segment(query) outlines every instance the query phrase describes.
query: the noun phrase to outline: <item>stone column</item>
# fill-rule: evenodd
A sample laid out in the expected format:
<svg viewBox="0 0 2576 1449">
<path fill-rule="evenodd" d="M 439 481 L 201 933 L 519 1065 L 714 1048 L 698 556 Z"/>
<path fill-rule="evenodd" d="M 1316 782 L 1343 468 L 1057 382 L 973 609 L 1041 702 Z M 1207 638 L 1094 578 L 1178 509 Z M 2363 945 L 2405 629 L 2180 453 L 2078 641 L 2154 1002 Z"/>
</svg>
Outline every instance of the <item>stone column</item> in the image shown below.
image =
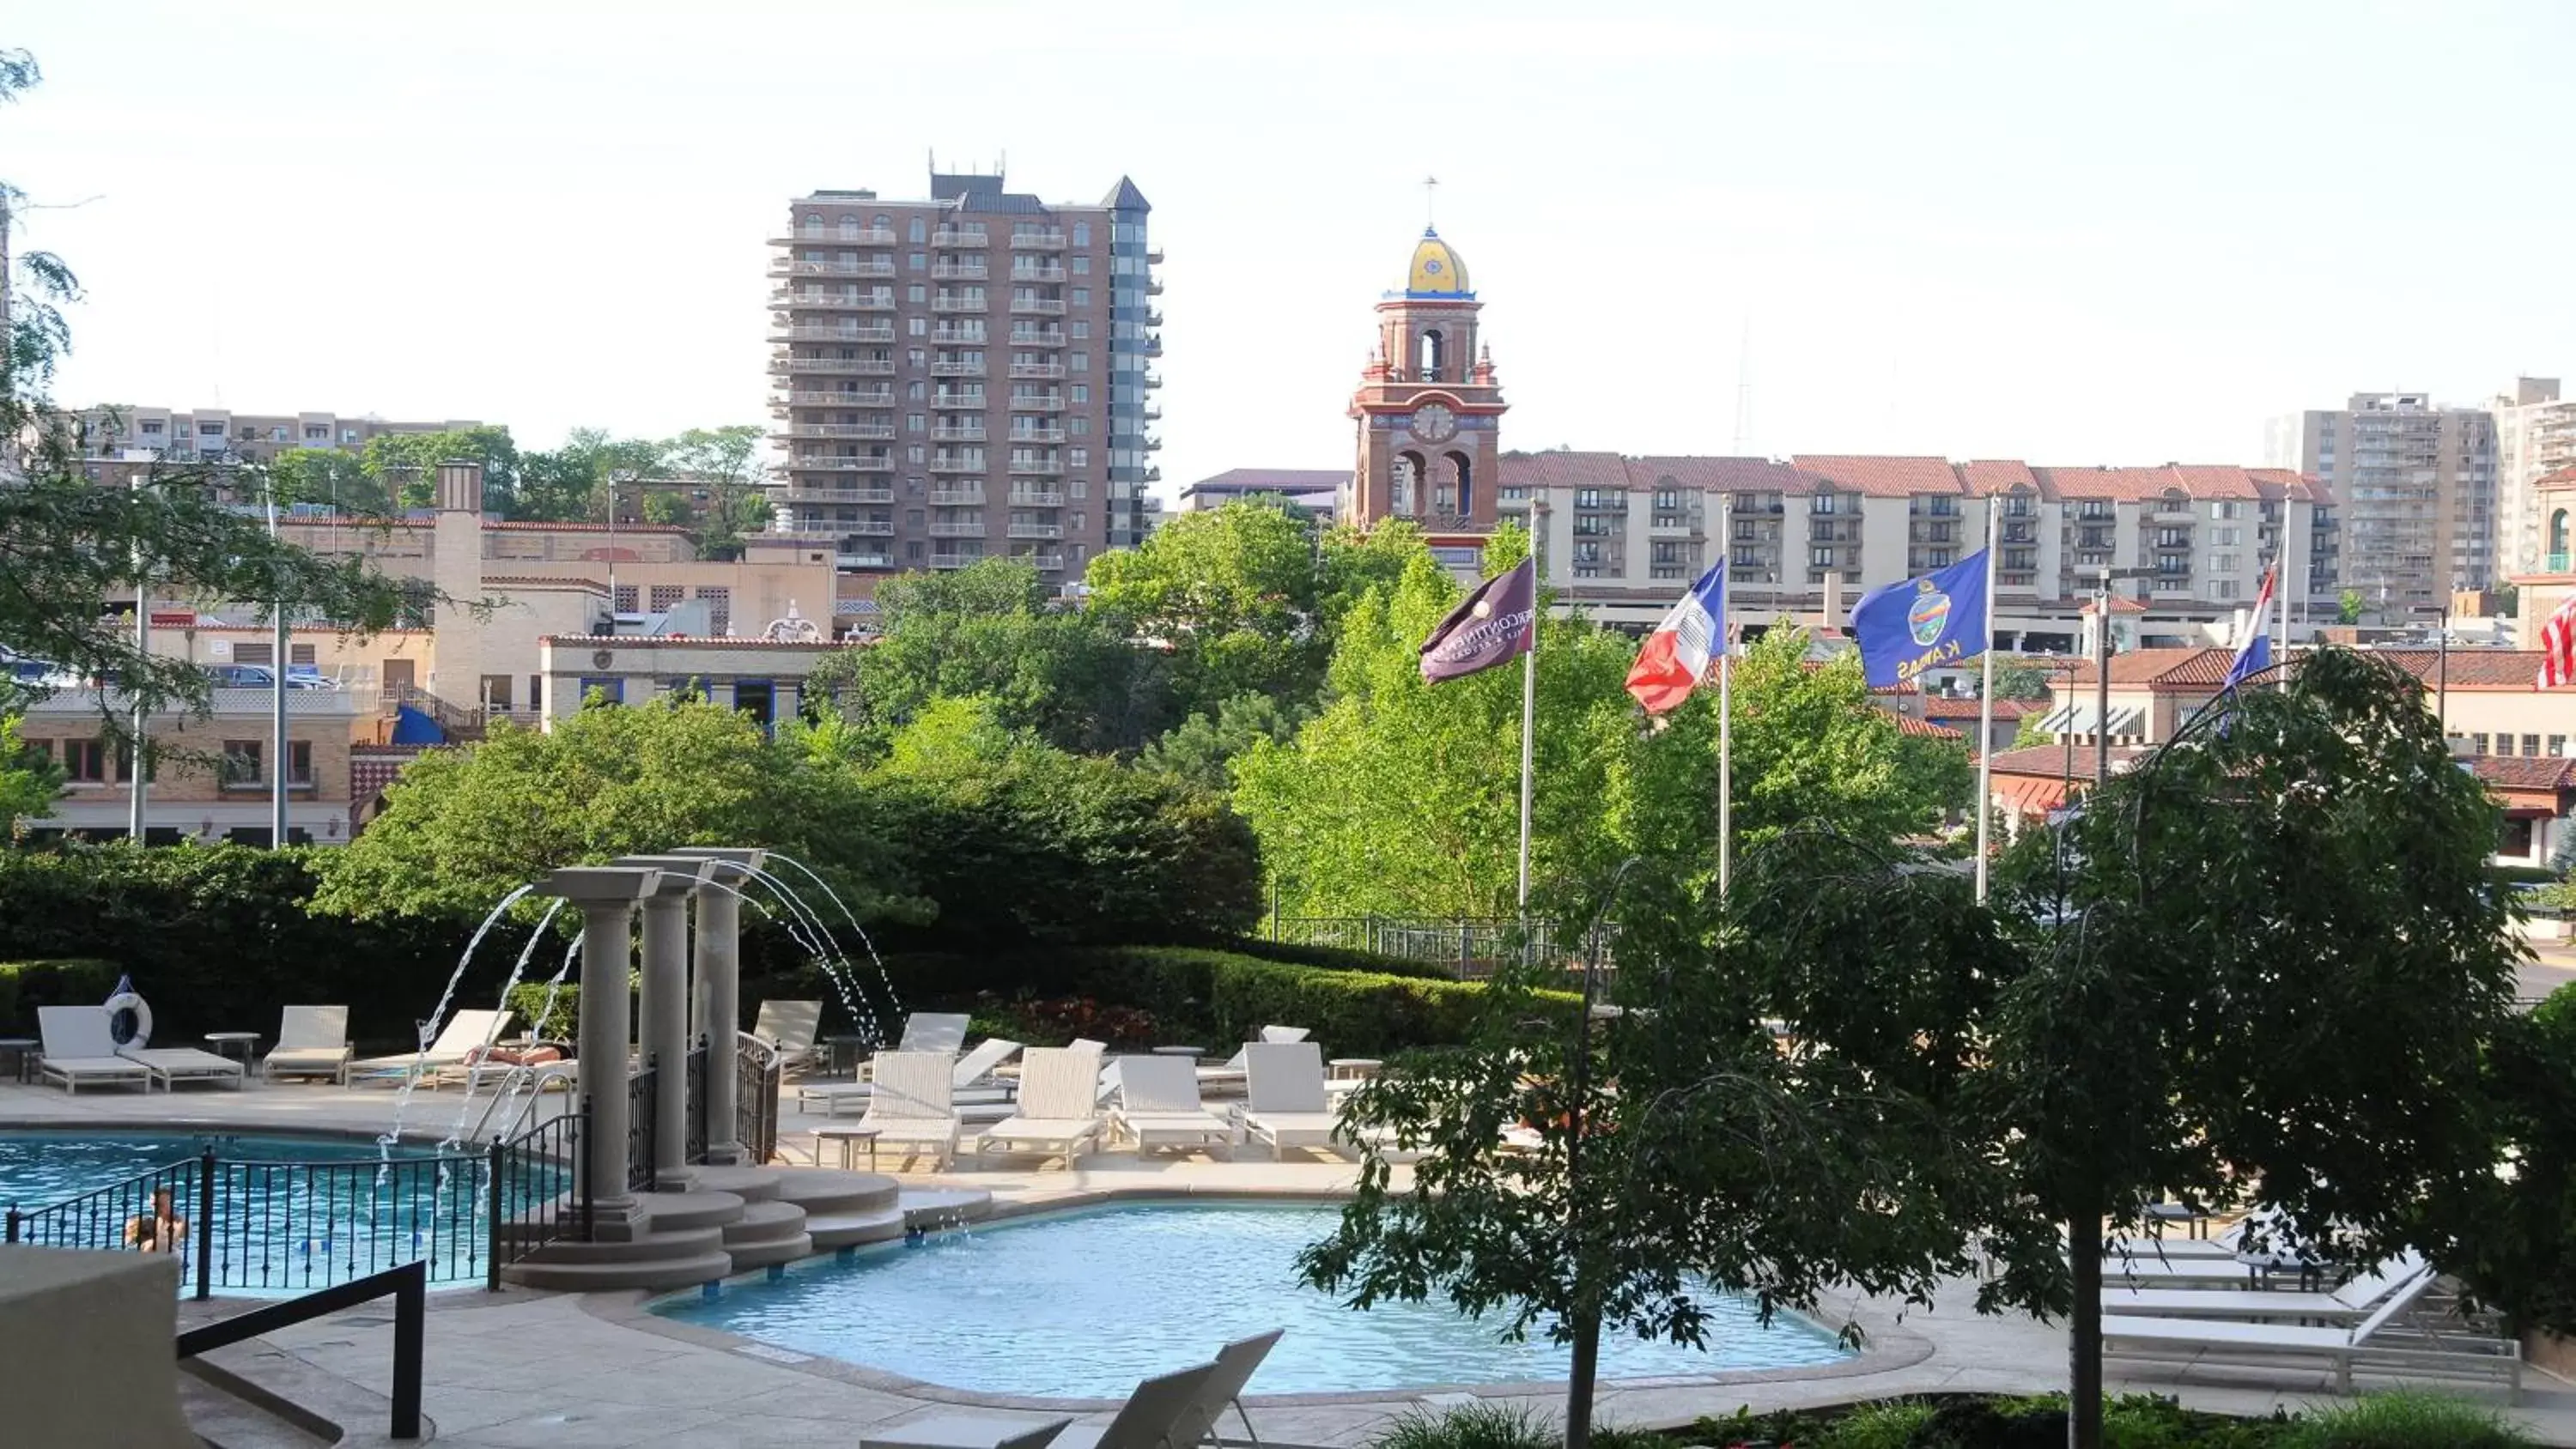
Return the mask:
<svg viewBox="0 0 2576 1449">
<path fill-rule="evenodd" d="M 693 982 L 693 1026 L 709 1043 L 707 1075 L 708 1162 L 717 1165 L 735 1165 L 744 1161 L 745 1145 L 736 1138 L 738 1100 L 739 964 L 739 891 L 749 883 L 749 872 L 762 866 L 766 852 L 750 848 L 692 847 L 672 852 L 676 856 L 701 858 L 714 862 L 705 887 L 699 892 Z"/>
<path fill-rule="evenodd" d="M 657 870 L 583 867 L 557 870 L 539 886 L 538 893 L 568 900 L 583 912 L 584 924 L 576 1049 L 577 1079 L 587 1116 L 581 1155 L 597 1221 L 631 1219 L 635 1205 L 627 1189 L 629 1000 L 628 981 L 632 968 L 630 934 L 635 903 L 659 884 Z"/>
<path fill-rule="evenodd" d="M 617 865 L 659 872 L 657 888 L 643 900 L 639 1045 L 646 1064 L 654 1070 L 654 1173 L 656 1185 L 684 1183 L 687 1175 L 686 1149 L 688 1026 L 688 903 L 712 863 L 699 859 L 658 855 L 621 857 Z"/>
</svg>

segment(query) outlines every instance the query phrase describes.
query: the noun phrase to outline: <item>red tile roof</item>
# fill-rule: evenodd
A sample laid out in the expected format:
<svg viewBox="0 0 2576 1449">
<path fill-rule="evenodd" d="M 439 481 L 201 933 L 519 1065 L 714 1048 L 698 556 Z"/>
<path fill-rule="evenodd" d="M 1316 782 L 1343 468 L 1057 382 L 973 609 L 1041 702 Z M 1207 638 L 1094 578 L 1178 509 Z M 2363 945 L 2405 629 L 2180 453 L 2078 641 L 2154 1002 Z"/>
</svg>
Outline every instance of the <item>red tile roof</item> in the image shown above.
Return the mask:
<svg viewBox="0 0 2576 1449">
<path fill-rule="evenodd" d="M 1498 461 L 1502 485 L 1538 488 L 1575 487 L 1624 488 L 1629 485 L 1626 461 L 1617 453 L 1604 452 L 1549 451 L 1522 455 L 1506 455 Z"/>
<path fill-rule="evenodd" d="M 2492 785 L 2505 789 L 2529 791 L 2576 791 L 2576 759 L 2549 757 L 2476 756 L 2471 763 L 2475 774 Z"/>
<path fill-rule="evenodd" d="M 2068 756 L 2063 744 L 1997 751 L 1992 758 L 1991 770 L 1994 774 L 2052 778 L 2061 778 L 2068 771 Z M 2072 772 L 2075 779 L 2088 781 L 2094 779 L 2095 749 L 2080 743 L 2073 752 Z M 2109 754 L 2114 773 L 2148 753 L 2148 749 L 2136 746 L 2114 746 Z"/>
<path fill-rule="evenodd" d="M 2447 686 L 2454 690 L 2520 692 L 2534 690 L 2544 655 L 2539 651 L 2503 650 L 2454 648 L 2448 652 Z M 2442 682 L 2444 668 L 2441 651 L 2425 649 L 2380 649 L 2369 652 L 2415 675 L 2430 688 Z"/>
<path fill-rule="evenodd" d="M 1188 484 L 1181 490 L 1183 497 L 1198 491 L 1223 494 L 1266 493 L 1294 494 L 1335 491 L 1352 477 L 1348 469 L 1326 470 L 1259 468 L 1237 468 Z"/>
<path fill-rule="evenodd" d="M 2215 646 L 2194 648 L 2149 648 L 2114 654 L 2110 661 L 2110 681 L 2114 686 L 2161 688 L 2215 687 L 2224 677 L 2234 651 Z M 2070 691 L 2091 686 L 2098 677 L 2093 660 L 2078 660 L 2070 676 Z"/>
<path fill-rule="evenodd" d="M 1958 471 L 1967 494 L 1983 497 L 2020 491 L 2037 493 L 2042 499 L 2054 500 L 2057 496 L 2053 486 L 2045 482 L 2025 463 L 2015 460 L 1973 460 L 1959 465 Z"/>
<path fill-rule="evenodd" d="M 1829 480 L 1838 490 L 1878 497 L 1907 497 L 1919 494 L 1960 494 L 1963 488 L 1957 471 L 1945 458 L 1919 456 L 1795 455 L 1791 461 L 1799 468 Z"/>
<path fill-rule="evenodd" d="M 1966 737 L 1960 730 L 1904 715 L 1897 715 L 1896 721 L 1902 735 L 1958 741 L 1964 741 Z"/>
<path fill-rule="evenodd" d="M 2325 485 L 2292 471 L 2224 465 L 2165 464 L 2149 467 L 2037 467 L 2009 458 L 1954 463 L 1938 457 L 1898 455 L 1797 455 L 1785 462 L 1754 458 L 1656 455 L 1630 458 L 1611 451 L 1557 451 L 1506 454 L 1499 462 L 1503 484 L 1518 487 L 1650 488 L 1662 484 L 1709 491 L 1811 493 L 1824 489 L 1882 497 L 1910 497 L 1918 494 L 1985 497 L 2022 490 L 2045 499 L 2106 499 L 2142 504 L 2175 493 L 2192 501 L 2299 499 L 2325 505 L 2333 502 Z"/>
<path fill-rule="evenodd" d="M 1947 696 L 1926 697 L 1924 708 L 1926 718 L 1972 720 L 1980 717 L 1982 700 Z M 1998 720 L 2017 720 L 2029 714 L 2048 712 L 2053 706 L 2047 701 L 2033 701 L 2014 699 L 1998 699 L 1993 702 L 1993 717 Z"/>
<path fill-rule="evenodd" d="M 2110 601 L 2110 610 L 2114 615 L 2123 613 L 2142 614 L 2148 611 L 2146 604 L 2123 596 L 2113 595 Z M 2087 599 L 2081 607 L 2080 613 L 2086 616 L 2092 615 L 2096 609 L 2096 600 Z"/>
</svg>

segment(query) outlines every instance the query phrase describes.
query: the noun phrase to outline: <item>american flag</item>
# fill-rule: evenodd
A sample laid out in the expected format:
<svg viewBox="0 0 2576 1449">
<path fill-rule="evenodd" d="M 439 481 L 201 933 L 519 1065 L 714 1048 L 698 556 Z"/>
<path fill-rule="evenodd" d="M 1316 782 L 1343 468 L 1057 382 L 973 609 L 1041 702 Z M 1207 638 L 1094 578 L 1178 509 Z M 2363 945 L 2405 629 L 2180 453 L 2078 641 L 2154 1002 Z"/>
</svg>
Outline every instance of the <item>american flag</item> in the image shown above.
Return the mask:
<svg viewBox="0 0 2576 1449">
<path fill-rule="evenodd" d="M 2576 685 L 2576 593 L 2571 593 L 2557 608 L 2539 631 L 2538 641 L 2543 661 L 2534 687 L 2543 690 Z"/>
</svg>

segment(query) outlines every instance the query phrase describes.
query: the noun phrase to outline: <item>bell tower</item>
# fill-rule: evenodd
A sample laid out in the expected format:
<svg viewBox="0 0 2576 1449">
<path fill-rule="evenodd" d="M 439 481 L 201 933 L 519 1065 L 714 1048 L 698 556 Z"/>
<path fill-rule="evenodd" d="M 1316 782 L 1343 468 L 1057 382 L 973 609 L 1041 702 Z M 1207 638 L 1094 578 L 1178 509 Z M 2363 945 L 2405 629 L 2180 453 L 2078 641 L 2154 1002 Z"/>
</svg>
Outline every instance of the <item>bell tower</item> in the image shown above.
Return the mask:
<svg viewBox="0 0 2576 1449">
<path fill-rule="evenodd" d="M 1357 429 L 1357 465 L 1342 500 L 1341 516 L 1365 528 L 1392 516 L 1415 520 L 1434 544 L 1476 545 L 1495 528 L 1499 471 L 1499 422 L 1505 409 L 1489 355 L 1478 340 L 1478 303 L 1462 258 L 1428 226 L 1414 250 L 1403 290 L 1388 292 L 1377 305 L 1379 338 L 1349 407 Z"/>
</svg>

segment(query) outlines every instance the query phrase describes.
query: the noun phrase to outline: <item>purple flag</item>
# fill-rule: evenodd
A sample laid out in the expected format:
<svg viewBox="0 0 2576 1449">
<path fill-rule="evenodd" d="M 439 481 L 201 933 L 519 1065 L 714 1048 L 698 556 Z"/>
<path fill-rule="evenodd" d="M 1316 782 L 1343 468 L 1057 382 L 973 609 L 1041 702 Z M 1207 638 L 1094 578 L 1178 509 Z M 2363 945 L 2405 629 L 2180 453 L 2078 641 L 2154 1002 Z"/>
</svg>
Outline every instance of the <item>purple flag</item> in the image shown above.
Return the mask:
<svg viewBox="0 0 2576 1449">
<path fill-rule="evenodd" d="M 1467 676 L 1506 662 L 1533 650 L 1535 642 L 1535 588 L 1533 560 L 1525 559 L 1516 568 L 1483 582 L 1435 628 L 1419 649 L 1422 678 L 1431 683 Z"/>
</svg>

